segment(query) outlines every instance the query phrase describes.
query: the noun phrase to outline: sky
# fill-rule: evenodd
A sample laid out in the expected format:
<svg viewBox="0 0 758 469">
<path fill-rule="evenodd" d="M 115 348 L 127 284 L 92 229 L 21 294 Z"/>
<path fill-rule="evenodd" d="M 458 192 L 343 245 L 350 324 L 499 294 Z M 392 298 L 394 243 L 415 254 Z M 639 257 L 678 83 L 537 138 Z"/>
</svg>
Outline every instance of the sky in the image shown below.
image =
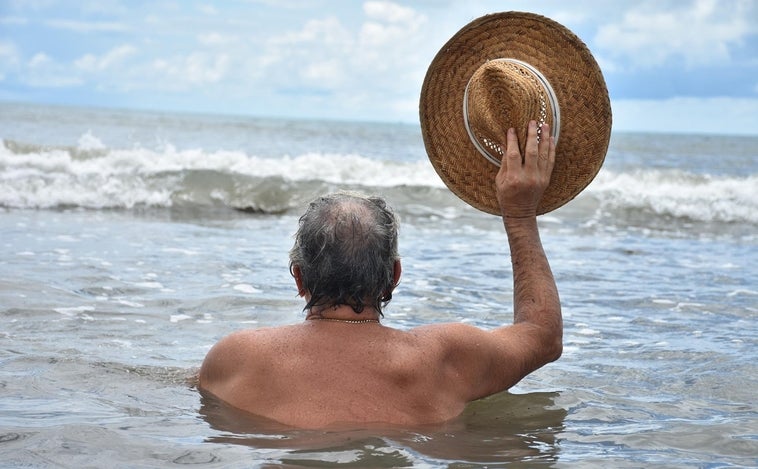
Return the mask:
<svg viewBox="0 0 758 469">
<path fill-rule="evenodd" d="M 672 132 L 758 135 L 758 1 L 752 0 L 481 0 L 362 1 L 358 0 L 229 0 L 225 1 L 161 0 L 0 0 L 0 101 L 281 117 L 418 123 L 418 99 L 426 69 L 443 44 L 463 26 L 482 15 L 500 11 L 529 11 L 550 17 L 568 27 L 586 43 L 602 69 L 610 93 L 615 131 Z"/>
</svg>

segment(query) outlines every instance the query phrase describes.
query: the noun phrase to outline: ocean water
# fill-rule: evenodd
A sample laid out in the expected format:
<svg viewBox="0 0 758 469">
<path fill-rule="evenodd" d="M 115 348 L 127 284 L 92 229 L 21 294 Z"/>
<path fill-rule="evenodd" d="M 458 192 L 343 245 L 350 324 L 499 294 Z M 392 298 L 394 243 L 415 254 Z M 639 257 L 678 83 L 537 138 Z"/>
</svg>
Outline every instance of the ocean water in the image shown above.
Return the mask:
<svg viewBox="0 0 758 469">
<path fill-rule="evenodd" d="M 303 320 L 302 306 L 287 268 L 287 254 L 299 215 L 309 198 L 332 190 L 351 189 L 384 195 L 401 218 L 400 246 L 405 273 L 383 322 L 400 329 L 439 321 L 463 321 L 487 328 L 511 322 L 512 280 L 506 239 L 500 220 L 466 206 L 446 189 L 428 163 L 417 125 L 283 120 L 34 106 L 0 103 L 0 465 L 11 467 L 156 467 L 192 464 L 208 467 L 756 467 L 758 463 L 758 137 L 613 133 L 607 160 L 596 180 L 572 202 L 540 218 L 543 242 L 555 274 L 564 309 L 564 353 L 560 360 L 537 371 L 507 392 L 471 404 L 459 419 L 440 425 L 418 428 L 373 427 L 351 431 L 301 431 L 229 411 L 222 403 L 200 398 L 191 379 L 208 349 L 223 335 L 241 328 L 288 324 Z"/>
</svg>

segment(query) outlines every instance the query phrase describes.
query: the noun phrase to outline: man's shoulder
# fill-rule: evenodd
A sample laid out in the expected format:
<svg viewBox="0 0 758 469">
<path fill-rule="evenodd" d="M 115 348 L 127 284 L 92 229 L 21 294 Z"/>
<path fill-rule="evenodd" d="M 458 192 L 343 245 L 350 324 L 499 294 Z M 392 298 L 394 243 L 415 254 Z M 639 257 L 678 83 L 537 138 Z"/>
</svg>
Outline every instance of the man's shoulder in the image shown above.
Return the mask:
<svg viewBox="0 0 758 469">
<path fill-rule="evenodd" d="M 220 351 L 239 351 L 240 349 L 261 348 L 267 348 L 296 334 L 298 328 L 294 325 L 285 325 L 283 326 L 243 329 L 232 332 L 222 338 L 214 345 L 213 349 L 217 349 Z"/>
<path fill-rule="evenodd" d="M 201 386 L 203 382 L 222 381 L 238 376 L 244 371 L 245 373 L 255 369 L 257 364 L 270 362 L 269 357 L 275 350 L 278 344 L 286 343 L 285 335 L 292 333 L 287 330 L 288 326 L 274 327 L 236 330 L 223 337 L 210 348 L 201 366 L 200 373 Z"/>
<path fill-rule="evenodd" d="M 231 333 L 219 340 L 209 352 L 208 358 L 222 361 L 229 365 L 233 364 L 240 365 L 240 360 L 266 360 L 266 356 L 282 354 L 286 352 L 290 354 L 300 348 L 307 348 L 320 341 L 334 340 L 333 334 L 318 334 L 301 324 L 239 330 Z M 375 340 L 379 340 L 396 353 L 407 352 L 415 354 L 421 351 L 426 355 L 437 353 L 445 354 L 462 346 L 482 342 L 488 333 L 484 330 L 472 325 L 461 323 L 439 323 L 420 326 L 409 329 L 397 329 L 385 326 L 379 334 L 373 336 Z M 358 338 L 343 336 L 341 342 L 348 345 L 355 341 L 364 342 Z"/>
<path fill-rule="evenodd" d="M 419 326 L 407 331 L 418 340 L 436 342 L 443 344 L 456 341 L 462 339 L 470 339 L 472 335 L 486 334 L 486 331 L 473 325 L 459 322 L 452 322 L 448 323 L 441 323 Z"/>
</svg>

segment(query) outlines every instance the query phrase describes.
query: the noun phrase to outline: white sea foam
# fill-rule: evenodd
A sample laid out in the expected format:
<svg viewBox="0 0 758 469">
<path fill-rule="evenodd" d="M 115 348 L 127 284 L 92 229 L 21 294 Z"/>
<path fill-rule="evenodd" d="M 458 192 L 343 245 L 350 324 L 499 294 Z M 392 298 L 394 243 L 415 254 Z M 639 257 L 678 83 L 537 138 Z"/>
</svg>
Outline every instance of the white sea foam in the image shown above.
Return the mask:
<svg viewBox="0 0 758 469">
<path fill-rule="evenodd" d="M 144 304 L 132 301 L 121 299 L 117 301 L 118 304 L 130 307 L 137 308 L 143 308 Z"/>
<path fill-rule="evenodd" d="M 601 171 L 587 190 L 589 194 L 593 195 L 607 207 L 640 210 L 658 215 L 702 221 L 719 221 L 724 222 L 743 221 L 758 223 L 758 175 L 739 177 L 698 175 L 676 170 L 664 170 L 652 169 L 621 173 L 609 171 Z"/>
<path fill-rule="evenodd" d="M 238 285 L 234 285 L 233 289 L 240 292 L 250 294 L 261 293 L 261 290 L 256 288 L 251 285 L 247 284 L 236 284 Z"/>
<path fill-rule="evenodd" d="M 425 161 L 408 163 L 384 161 L 351 154 L 310 153 L 277 159 L 260 157 L 237 151 L 178 150 L 169 144 L 160 151 L 142 148 L 109 150 L 99 155 L 81 158 L 77 151 L 101 148 L 102 144 L 93 136 L 86 134 L 80 140 L 80 147 L 76 149 L 42 149 L 29 153 L 15 153 L 4 144 L 0 149 L 0 182 L 4 187 L 0 199 L 0 205 L 15 207 L 31 207 L 44 208 L 64 205 L 94 208 L 149 206 L 172 206 L 172 196 L 182 189 L 191 191 L 193 187 L 182 187 L 184 175 L 194 172 L 211 171 L 231 177 L 230 185 L 234 184 L 234 178 L 246 177 L 265 178 L 280 178 L 285 181 L 322 181 L 334 184 L 352 184 L 373 187 L 418 186 L 444 187 L 431 166 Z M 224 193 L 229 187 L 217 188 L 217 193 Z"/>
<path fill-rule="evenodd" d="M 75 316 L 80 313 L 83 314 L 94 311 L 96 309 L 91 306 L 79 306 L 75 307 L 64 307 L 54 308 L 53 310 L 58 313 L 62 315 L 67 317 L 71 317 Z"/>
<path fill-rule="evenodd" d="M 78 148 L 82 150 L 104 150 L 107 148 L 103 142 L 95 136 L 93 135 L 91 131 L 88 131 L 79 138 L 78 143 Z"/>
<path fill-rule="evenodd" d="M 138 282 L 134 283 L 134 285 L 140 287 L 148 289 L 159 289 L 163 288 L 163 285 L 159 282 L 146 281 L 144 282 Z"/>
<path fill-rule="evenodd" d="M 758 291 L 746 289 L 737 289 L 739 290 L 734 290 L 727 293 L 727 297 L 732 297 L 740 295 L 749 296 L 753 296 L 758 295 Z"/>
<path fill-rule="evenodd" d="M 20 150 L 6 142 L 0 148 L 0 206 L 30 208 L 69 206 L 92 208 L 132 208 L 136 206 L 169 207 L 179 202 L 187 204 L 222 204 L 245 208 L 269 204 L 280 210 L 288 207 L 288 198 L 305 181 L 315 181 L 331 185 L 354 185 L 372 188 L 415 188 L 447 190 L 427 160 L 400 161 L 350 154 L 312 152 L 278 158 L 261 157 L 240 151 L 189 149 L 180 150 L 168 143 L 159 148 L 107 149 L 97 137 L 88 132 L 81 136 L 77 148 L 36 148 Z M 670 169 L 639 169 L 619 172 L 603 169 L 584 194 L 595 199 L 603 211 L 639 211 L 653 216 L 679 218 L 705 222 L 758 222 L 758 175 L 732 176 L 714 176 Z M 436 206 L 431 199 L 428 210 L 443 211 L 446 207 Z"/>
</svg>

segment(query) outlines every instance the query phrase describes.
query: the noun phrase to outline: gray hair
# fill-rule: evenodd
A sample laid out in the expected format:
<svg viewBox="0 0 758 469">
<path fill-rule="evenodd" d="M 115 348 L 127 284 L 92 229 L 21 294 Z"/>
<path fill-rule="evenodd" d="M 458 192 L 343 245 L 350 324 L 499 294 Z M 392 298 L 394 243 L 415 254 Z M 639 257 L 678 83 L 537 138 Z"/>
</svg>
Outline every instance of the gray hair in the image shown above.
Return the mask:
<svg viewBox="0 0 758 469">
<path fill-rule="evenodd" d="M 366 306 L 374 307 L 381 315 L 381 308 L 391 300 L 394 287 L 394 264 L 399 259 L 398 248 L 398 220 L 382 198 L 365 196 L 353 193 L 341 192 L 320 197 L 313 201 L 300 219 L 294 245 L 290 251 L 290 272 L 296 265 L 301 271 L 303 287 L 311 296 L 304 309 L 320 306 L 325 307 L 343 305 L 350 305 L 356 313 L 360 314 Z"/>
</svg>

